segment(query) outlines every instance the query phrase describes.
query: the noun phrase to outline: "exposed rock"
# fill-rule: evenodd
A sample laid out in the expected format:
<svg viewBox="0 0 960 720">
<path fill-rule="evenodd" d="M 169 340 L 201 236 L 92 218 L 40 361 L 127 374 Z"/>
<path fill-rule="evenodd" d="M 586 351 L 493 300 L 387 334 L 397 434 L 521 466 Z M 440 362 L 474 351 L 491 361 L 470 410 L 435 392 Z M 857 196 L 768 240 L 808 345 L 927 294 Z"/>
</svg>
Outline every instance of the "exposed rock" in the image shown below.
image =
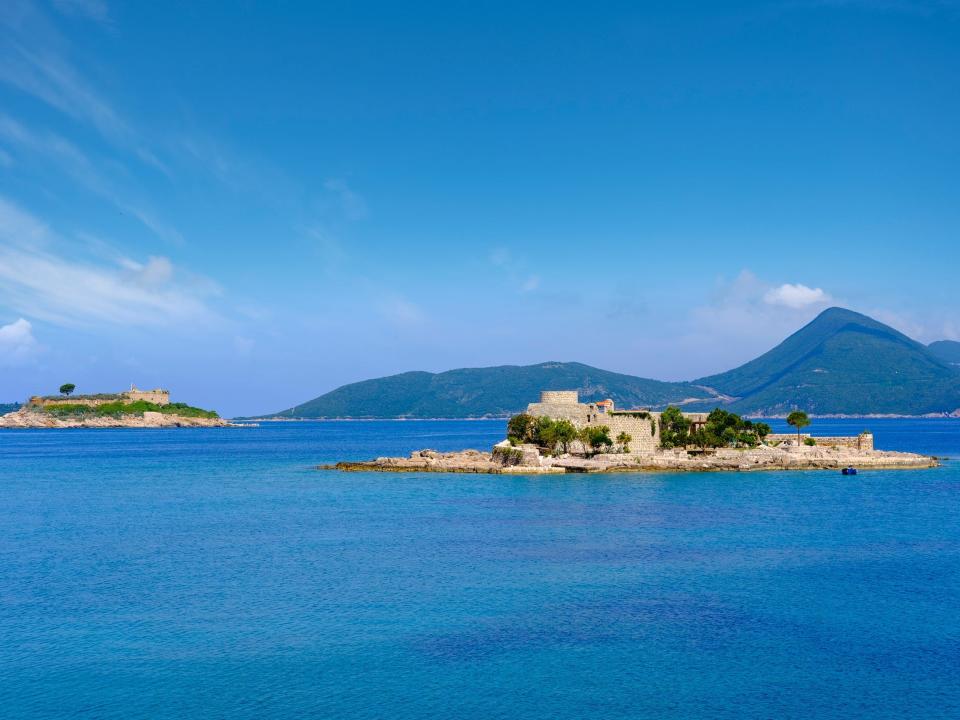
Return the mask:
<svg viewBox="0 0 960 720">
<path fill-rule="evenodd" d="M 772 447 L 763 445 L 750 449 L 724 448 L 700 453 L 681 450 L 660 450 L 651 454 L 601 454 L 589 458 L 570 456 L 553 457 L 542 456 L 533 445 L 513 447 L 506 443 L 499 443 L 491 454 L 473 450 L 445 453 L 428 450 L 416 451 L 407 458 L 382 457 L 371 461 L 338 463 L 324 468 L 349 471 L 426 472 L 450 472 L 504 474 L 537 474 L 575 472 L 593 473 L 677 471 L 727 471 L 841 469 L 850 466 L 861 468 L 928 468 L 940 465 L 936 458 L 911 453 L 824 446 L 788 446 Z"/>
<path fill-rule="evenodd" d="M 353 462 L 342 462 L 330 467 L 342 470 L 360 471 L 423 472 L 500 473 L 504 465 L 495 461 L 492 454 L 473 450 L 446 453 L 442 453 L 432 450 L 414 451 L 408 458 L 396 457 L 380 457 L 373 461 Z"/>
</svg>

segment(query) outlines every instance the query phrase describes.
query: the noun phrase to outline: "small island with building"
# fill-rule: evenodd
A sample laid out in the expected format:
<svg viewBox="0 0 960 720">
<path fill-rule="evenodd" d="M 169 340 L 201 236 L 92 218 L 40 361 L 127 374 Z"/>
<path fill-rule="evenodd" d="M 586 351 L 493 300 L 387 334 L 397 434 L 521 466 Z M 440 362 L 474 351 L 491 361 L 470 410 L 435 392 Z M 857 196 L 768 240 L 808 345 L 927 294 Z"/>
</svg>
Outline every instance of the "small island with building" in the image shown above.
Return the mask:
<svg viewBox="0 0 960 720">
<path fill-rule="evenodd" d="M 875 450 L 873 435 L 867 431 L 854 436 L 814 436 L 800 431 L 811 422 L 805 413 L 796 410 L 787 419 L 797 430 L 794 434 L 774 434 L 766 423 L 752 421 L 719 408 L 709 413 L 685 413 L 673 405 L 659 412 L 646 409 L 617 410 L 612 399 L 582 404 L 576 391 L 542 391 L 539 402 L 529 404 L 526 411 L 509 419 L 506 438 L 487 452 L 472 450 L 446 453 L 429 450 L 414 451 L 409 457 L 382 457 L 371 461 L 341 462 L 324 468 L 347 471 L 450 472 L 508 474 L 593 473 L 659 471 L 730 471 L 863 468 L 931 468 L 939 464 L 936 458 L 914 453 Z"/>
<path fill-rule="evenodd" d="M 122 427 L 145 428 L 172 427 L 224 427 L 233 425 L 211 410 L 206 410 L 181 403 L 171 403 L 169 391 L 164 389 L 142 390 L 132 384 L 129 390 L 118 393 L 74 395 L 75 385 L 68 383 L 61 386 L 59 395 L 34 396 L 16 410 L 0 416 L 0 428 L 109 428 Z"/>
</svg>

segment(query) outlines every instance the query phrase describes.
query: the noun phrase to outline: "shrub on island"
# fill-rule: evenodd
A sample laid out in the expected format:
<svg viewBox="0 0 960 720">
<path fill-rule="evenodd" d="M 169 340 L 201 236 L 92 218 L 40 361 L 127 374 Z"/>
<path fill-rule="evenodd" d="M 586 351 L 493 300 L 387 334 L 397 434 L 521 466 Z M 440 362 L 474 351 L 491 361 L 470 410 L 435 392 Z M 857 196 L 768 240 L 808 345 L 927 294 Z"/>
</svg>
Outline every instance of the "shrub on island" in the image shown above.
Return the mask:
<svg viewBox="0 0 960 720">
<path fill-rule="evenodd" d="M 126 403 L 119 400 L 95 406 L 72 403 L 59 403 L 43 406 L 42 411 L 59 418 L 84 416 L 95 417 L 120 417 L 126 415 L 141 415 L 145 412 L 156 412 L 167 415 L 174 415 L 182 417 L 205 418 L 219 418 L 218 412 L 194 407 L 181 403 L 172 403 L 161 405 L 142 400 Z"/>
</svg>

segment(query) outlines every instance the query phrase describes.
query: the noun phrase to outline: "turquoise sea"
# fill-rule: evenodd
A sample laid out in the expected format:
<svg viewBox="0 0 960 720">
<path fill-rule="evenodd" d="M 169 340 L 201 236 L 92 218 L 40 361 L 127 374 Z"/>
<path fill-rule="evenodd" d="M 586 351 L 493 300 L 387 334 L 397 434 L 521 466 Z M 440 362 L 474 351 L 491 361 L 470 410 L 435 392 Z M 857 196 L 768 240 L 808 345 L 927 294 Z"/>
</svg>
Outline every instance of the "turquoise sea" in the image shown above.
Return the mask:
<svg viewBox="0 0 960 720">
<path fill-rule="evenodd" d="M 273 423 L 252 429 L 0 431 L 0 718 L 552 718 L 960 718 L 960 460 L 926 471 L 744 473 L 523 477 L 410 474 L 339 474 L 311 469 L 318 463 L 435 448 L 488 447 L 503 435 L 503 421 Z M 960 457 L 960 420 L 816 421 L 814 433 L 875 431 L 878 447 Z"/>
</svg>

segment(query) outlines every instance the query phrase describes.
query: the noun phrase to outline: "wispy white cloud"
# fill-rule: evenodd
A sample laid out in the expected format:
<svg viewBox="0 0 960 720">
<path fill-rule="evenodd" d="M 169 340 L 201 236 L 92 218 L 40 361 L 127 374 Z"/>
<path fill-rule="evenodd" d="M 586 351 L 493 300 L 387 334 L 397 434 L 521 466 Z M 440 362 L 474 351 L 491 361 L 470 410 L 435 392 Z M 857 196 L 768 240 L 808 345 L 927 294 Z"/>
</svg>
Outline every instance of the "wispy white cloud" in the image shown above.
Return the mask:
<svg viewBox="0 0 960 720">
<path fill-rule="evenodd" d="M 340 210 L 348 220 L 359 220 L 365 218 L 368 213 L 367 205 L 363 198 L 349 187 L 345 180 L 336 178 L 327 180 L 324 184 L 325 190 L 332 194 Z"/>
<path fill-rule="evenodd" d="M 302 231 L 311 243 L 320 256 L 324 264 L 324 269 L 331 271 L 346 259 L 347 253 L 341 242 L 329 231 L 318 225 L 313 225 Z"/>
<path fill-rule="evenodd" d="M 4 32 L 4 42 L 0 44 L 0 81 L 18 89 L 78 122 L 92 126 L 106 141 L 131 152 L 144 163 L 169 174 L 165 165 L 158 159 L 138 132 L 86 78 L 70 58 L 69 45 L 38 4 L 25 0 L 8 0 L 0 17 L 0 27 Z M 110 17 L 106 4 L 99 0 L 56 0 L 55 6 L 62 14 L 87 17 L 103 24 L 110 24 Z"/>
<path fill-rule="evenodd" d="M 58 249 L 66 244 L 43 223 L 4 198 L 0 198 L 0 302 L 28 316 L 63 325 L 81 325 L 104 323 L 139 326 L 214 323 L 218 317 L 206 302 L 217 286 L 208 280 L 180 272 L 167 257 L 152 257 L 142 263 L 119 256 L 113 264 L 68 256 Z"/>
<path fill-rule="evenodd" d="M 29 49 L 15 40 L 11 40 L 0 62 L 0 79 L 71 117 L 90 124 L 100 132 L 106 139 L 126 145 L 134 144 L 134 134 L 127 123 L 119 117 L 110 105 L 91 89 L 69 64 L 53 53 Z"/>
<path fill-rule="evenodd" d="M 497 274 L 505 279 L 515 292 L 523 294 L 531 294 L 541 289 L 542 279 L 540 275 L 534 272 L 528 272 L 529 265 L 508 248 L 501 246 L 493 249 L 488 256 L 488 261 L 496 270 Z"/>
<path fill-rule="evenodd" d="M 780 305 L 791 308 L 796 309 L 825 304 L 832 302 L 832 298 L 820 288 L 811 288 L 801 284 L 794 284 L 787 283 L 768 290 L 764 295 L 764 302 L 773 305 Z"/>
<path fill-rule="evenodd" d="M 63 14 L 69 16 L 85 18 L 103 24 L 110 24 L 111 20 L 109 9 L 107 3 L 102 0 L 54 0 L 53 4 L 56 9 Z"/>
<path fill-rule="evenodd" d="M 532 292 L 538 289 L 540 285 L 540 275 L 533 274 L 526 278 L 521 285 L 521 292 Z"/>
<path fill-rule="evenodd" d="M 20 318 L 9 324 L 0 326 L 0 367 L 12 367 L 22 365 L 32 360 L 39 351 L 40 347 L 33 335 L 31 323 L 24 318 Z"/>
<path fill-rule="evenodd" d="M 378 306 L 381 315 L 394 325 L 400 327 L 409 327 L 422 325 L 426 319 L 424 311 L 417 305 L 401 295 L 391 295 L 382 299 Z"/>
<path fill-rule="evenodd" d="M 157 288 L 165 286 L 172 281 L 174 270 L 172 263 L 167 257 L 150 256 L 145 264 L 126 258 L 119 259 L 119 264 L 128 271 L 128 279 L 144 288 Z"/>
<path fill-rule="evenodd" d="M 29 128 L 8 115 L 0 113 L 0 137 L 21 151 L 51 163 L 60 171 L 69 175 L 89 191 L 105 199 L 126 215 L 134 219 L 160 238 L 170 243 L 181 244 L 184 238 L 177 230 L 158 218 L 153 211 L 144 208 L 142 204 L 127 198 L 125 193 L 117 190 L 114 183 L 102 175 L 96 166 L 104 164 L 94 162 L 72 142 L 55 133 Z"/>
</svg>

